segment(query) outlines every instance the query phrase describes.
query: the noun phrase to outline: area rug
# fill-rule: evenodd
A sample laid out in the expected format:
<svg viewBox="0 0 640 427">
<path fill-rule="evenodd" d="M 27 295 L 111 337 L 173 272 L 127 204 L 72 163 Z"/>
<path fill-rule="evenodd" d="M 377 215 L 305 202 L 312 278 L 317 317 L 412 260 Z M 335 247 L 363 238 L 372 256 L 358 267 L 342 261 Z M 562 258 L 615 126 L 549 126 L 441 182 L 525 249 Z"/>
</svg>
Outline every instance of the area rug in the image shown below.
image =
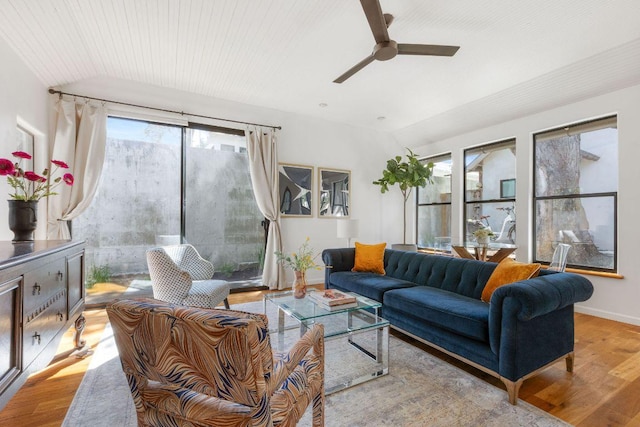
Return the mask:
<svg viewBox="0 0 640 427">
<path fill-rule="evenodd" d="M 570 425 L 521 400 L 516 407 L 508 403 L 506 392 L 471 375 L 391 335 L 389 343 L 389 374 L 384 376 L 330 395 L 326 399 L 326 423 L 327 427 L 354 426 L 488 426 L 525 426 L 544 427 L 568 426 Z M 93 426 L 97 427 L 136 426 L 135 412 L 126 381 L 119 362 L 111 328 L 107 325 L 105 332 L 63 423 L 65 427 Z M 339 367 L 350 362 L 328 351 L 326 357 L 327 370 L 332 366 Z M 235 305 L 231 308 L 254 312 L 263 312 L 262 302 Z M 299 425 L 311 427 L 311 416 L 308 410 Z M 268 307 L 271 326 L 276 324 L 275 311 Z"/>
</svg>

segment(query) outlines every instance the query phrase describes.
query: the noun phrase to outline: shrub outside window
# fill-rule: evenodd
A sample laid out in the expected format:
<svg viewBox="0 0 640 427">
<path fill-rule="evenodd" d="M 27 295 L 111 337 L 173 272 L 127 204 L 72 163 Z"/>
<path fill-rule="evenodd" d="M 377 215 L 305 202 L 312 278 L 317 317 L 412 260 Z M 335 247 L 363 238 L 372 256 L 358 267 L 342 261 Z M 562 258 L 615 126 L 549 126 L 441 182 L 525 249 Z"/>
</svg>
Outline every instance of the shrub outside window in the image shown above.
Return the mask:
<svg viewBox="0 0 640 427">
<path fill-rule="evenodd" d="M 567 260 L 567 267 L 613 272 L 617 270 L 616 252 L 617 242 L 618 139 L 617 118 L 613 116 L 534 134 L 534 225 L 533 236 L 535 261 L 546 263 L 550 262 L 557 243 L 567 243 L 571 245 Z"/>
</svg>

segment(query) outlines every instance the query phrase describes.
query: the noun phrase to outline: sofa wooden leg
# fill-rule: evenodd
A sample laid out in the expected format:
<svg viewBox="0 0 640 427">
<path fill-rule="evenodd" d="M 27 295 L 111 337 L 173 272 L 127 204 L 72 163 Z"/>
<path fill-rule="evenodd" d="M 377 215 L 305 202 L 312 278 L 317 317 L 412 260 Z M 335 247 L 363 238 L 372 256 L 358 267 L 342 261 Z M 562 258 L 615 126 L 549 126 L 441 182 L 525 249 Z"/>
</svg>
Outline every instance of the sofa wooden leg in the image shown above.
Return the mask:
<svg viewBox="0 0 640 427">
<path fill-rule="evenodd" d="M 505 384 L 508 394 L 508 398 L 509 402 L 513 405 L 517 404 L 519 390 L 524 380 L 521 379 L 517 381 L 511 381 L 505 378 L 500 377 L 500 380 Z"/>
<path fill-rule="evenodd" d="M 573 351 L 566 356 L 566 370 L 571 373 L 573 372 L 574 362 L 574 358 L 575 356 Z"/>
</svg>

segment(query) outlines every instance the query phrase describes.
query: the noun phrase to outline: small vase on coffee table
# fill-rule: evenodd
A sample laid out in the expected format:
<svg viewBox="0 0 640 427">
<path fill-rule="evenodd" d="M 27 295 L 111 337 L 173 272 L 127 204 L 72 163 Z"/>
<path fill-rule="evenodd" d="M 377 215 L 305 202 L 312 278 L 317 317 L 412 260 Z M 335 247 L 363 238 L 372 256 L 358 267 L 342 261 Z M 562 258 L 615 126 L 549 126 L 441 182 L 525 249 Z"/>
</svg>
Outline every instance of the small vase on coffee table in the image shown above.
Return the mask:
<svg viewBox="0 0 640 427">
<path fill-rule="evenodd" d="M 298 271 L 294 271 L 295 277 L 293 285 L 293 289 L 294 297 L 300 299 L 305 297 L 306 293 L 307 284 L 306 279 L 306 271 Z"/>
</svg>

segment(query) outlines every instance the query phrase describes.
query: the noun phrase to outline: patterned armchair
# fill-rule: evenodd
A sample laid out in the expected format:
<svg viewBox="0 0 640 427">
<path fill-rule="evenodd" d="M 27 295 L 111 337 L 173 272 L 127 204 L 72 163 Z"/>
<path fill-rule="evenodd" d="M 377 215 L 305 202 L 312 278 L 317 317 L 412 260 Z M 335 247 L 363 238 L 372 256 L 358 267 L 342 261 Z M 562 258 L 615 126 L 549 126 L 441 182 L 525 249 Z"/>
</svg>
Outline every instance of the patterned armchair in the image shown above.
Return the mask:
<svg viewBox="0 0 640 427">
<path fill-rule="evenodd" d="M 202 258 L 194 247 L 188 244 L 182 244 L 153 248 L 148 250 L 146 254 L 149 271 L 151 278 L 154 298 L 175 304 L 206 308 L 213 308 L 223 302 L 226 308 L 229 308 L 227 297 L 231 288 L 225 280 L 213 280 L 214 268 L 210 262 Z"/>
<path fill-rule="evenodd" d="M 271 348 L 266 315 L 230 310 L 205 309 L 174 305 L 151 299 L 118 300 L 107 307 L 122 365 L 129 384 L 136 409 L 139 426 L 295 426 L 303 415 L 309 405 L 313 405 L 313 427 L 324 426 L 324 348 L 323 325 L 316 325 L 297 341 L 288 354 L 274 354 Z"/>
</svg>

